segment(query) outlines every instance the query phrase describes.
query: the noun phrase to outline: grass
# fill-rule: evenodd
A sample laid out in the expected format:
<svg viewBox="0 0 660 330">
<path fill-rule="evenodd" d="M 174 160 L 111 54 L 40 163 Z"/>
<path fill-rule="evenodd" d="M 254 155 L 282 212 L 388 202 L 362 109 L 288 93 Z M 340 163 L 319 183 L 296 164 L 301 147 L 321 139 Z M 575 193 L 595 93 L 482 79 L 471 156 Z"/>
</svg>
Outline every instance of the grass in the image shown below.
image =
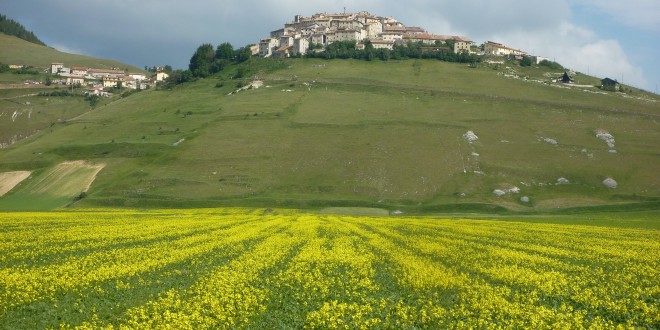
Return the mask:
<svg viewBox="0 0 660 330">
<path fill-rule="evenodd" d="M 127 69 L 131 71 L 142 71 L 141 69 L 116 61 L 96 58 L 80 55 L 61 52 L 52 48 L 31 43 L 15 37 L 0 33 L 0 42 L 3 46 L 3 50 L 0 54 L 0 63 L 31 66 L 42 69 L 50 69 L 51 63 L 56 62 L 64 63 L 67 67 L 79 66 L 103 69 L 116 68 Z"/>
<path fill-rule="evenodd" d="M 265 87 L 227 96 L 235 90 L 236 81 L 230 80 L 234 67 L 220 76 L 174 87 L 166 91 L 147 91 L 107 104 L 65 123 L 60 123 L 0 153 L 0 167 L 7 170 L 42 168 L 66 160 L 102 161 L 108 163 L 95 182 L 84 205 L 146 205 L 207 206 L 232 204 L 261 206 L 328 207 L 365 207 L 414 212 L 453 211 L 510 212 L 553 212 L 558 209 L 621 204 L 614 196 L 659 196 L 660 182 L 656 180 L 658 128 L 656 119 L 660 114 L 658 99 L 645 94 L 631 99 L 612 92 L 604 95 L 507 78 L 491 67 L 470 68 L 464 65 L 429 61 L 366 62 L 346 60 L 329 61 L 302 59 L 284 61 L 253 59 L 246 64 L 251 74 L 265 80 Z M 607 145 L 594 136 L 597 129 L 606 129 L 615 137 L 617 154 L 609 153 Z M 521 193 L 496 198 L 492 190 L 519 186 Z M 609 190 L 601 182 L 609 176 L 620 182 L 617 190 Z M 480 137 L 478 142 L 468 143 L 461 136 L 470 129 Z M 555 185 L 560 176 L 569 179 L 570 185 Z M 520 203 L 520 196 L 529 196 L 531 203 Z M 558 145 L 548 144 L 543 138 L 557 139 Z"/>
</svg>

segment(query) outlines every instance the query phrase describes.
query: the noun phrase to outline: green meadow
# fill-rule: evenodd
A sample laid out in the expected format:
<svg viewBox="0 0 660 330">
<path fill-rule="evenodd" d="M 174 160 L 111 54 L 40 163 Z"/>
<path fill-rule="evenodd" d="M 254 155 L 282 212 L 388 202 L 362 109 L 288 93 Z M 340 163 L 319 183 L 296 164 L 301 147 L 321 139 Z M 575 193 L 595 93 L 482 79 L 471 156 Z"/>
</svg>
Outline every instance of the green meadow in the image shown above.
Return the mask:
<svg viewBox="0 0 660 330">
<path fill-rule="evenodd" d="M 657 177 L 660 105 L 658 96 L 637 90 L 627 93 L 602 92 L 594 87 L 567 87 L 548 82 L 564 72 L 552 72 L 542 67 L 522 68 L 514 64 L 469 66 L 432 60 L 372 61 L 299 59 L 279 60 L 254 58 L 242 65 L 243 78 L 233 79 L 239 67 L 230 67 L 217 76 L 165 89 L 144 91 L 125 98 L 118 98 L 72 119 L 57 121 L 29 138 L 0 151 L 0 171 L 46 170 L 64 161 L 81 160 L 105 165 L 83 200 L 74 203 L 79 206 L 264 206 L 324 209 L 330 207 L 362 207 L 414 213 L 453 212 L 505 213 L 510 212 L 548 212 L 588 210 L 657 210 L 660 182 Z M 596 85 L 597 79 L 579 74 L 574 78 L 582 85 Z M 605 131 L 615 138 L 614 148 L 595 135 Z M 262 87 L 235 91 L 258 80 L 263 82 Z M 602 183 L 607 178 L 615 179 L 618 185 L 613 190 Z M 471 130 L 479 140 L 467 141 L 463 136 Z M 6 196 L 27 194 L 19 186 Z M 502 196 L 494 194 L 495 189 L 509 192 Z M 36 108 L 50 109 L 45 103 Z"/>
</svg>

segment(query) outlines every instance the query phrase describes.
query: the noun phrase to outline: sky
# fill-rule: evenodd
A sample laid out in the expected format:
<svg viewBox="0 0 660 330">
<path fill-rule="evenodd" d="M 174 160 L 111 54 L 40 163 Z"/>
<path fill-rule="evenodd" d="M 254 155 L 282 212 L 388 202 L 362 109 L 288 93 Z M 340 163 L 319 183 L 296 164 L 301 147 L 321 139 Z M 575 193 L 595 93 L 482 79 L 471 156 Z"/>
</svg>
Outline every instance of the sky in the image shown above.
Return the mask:
<svg viewBox="0 0 660 330">
<path fill-rule="evenodd" d="M 660 80 L 660 1 L 656 0 L 420 0 L 334 0 L 297 0 L 55 0 L 0 0 L 0 13 L 20 22 L 48 45 L 62 51 L 118 60 L 138 67 L 170 65 L 184 70 L 196 48 L 203 43 L 219 44 L 228 41 L 236 48 L 255 43 L 294 19 L 295 15 L 311 16 L 316 13 L 333 13 L 367 11 L 378 16 L 394 17 L 408 26 L 419 26 L 434 34 L 467 36 L 478 44 L 493 41 L 556 61 L 575 71 L 612 79 L 657 93 Z"/>
</svg>

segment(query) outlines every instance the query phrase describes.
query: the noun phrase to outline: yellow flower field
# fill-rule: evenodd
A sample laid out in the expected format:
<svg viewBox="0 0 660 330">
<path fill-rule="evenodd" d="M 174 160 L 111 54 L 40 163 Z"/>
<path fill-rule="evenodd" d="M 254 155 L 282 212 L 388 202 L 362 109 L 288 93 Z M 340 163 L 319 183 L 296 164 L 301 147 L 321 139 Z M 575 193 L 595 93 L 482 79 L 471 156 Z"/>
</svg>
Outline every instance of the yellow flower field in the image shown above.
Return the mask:
<svg viewBox="0 0 660 330">
<path fill-rule="evenodd" d="M 659 230 L 503 221 L 442 219 L 429 217 L 364 217 L 306 214 L 290 210 L 207 209 L 147 211 L 92 210 L 42 213 L 5 213 L 0 216 L 0 329 L 76 328 L 81 329 L 143 329 L 304 328 L 339 329 L 482 328 L 660 328 L 660 234 Z"/>
</svg>

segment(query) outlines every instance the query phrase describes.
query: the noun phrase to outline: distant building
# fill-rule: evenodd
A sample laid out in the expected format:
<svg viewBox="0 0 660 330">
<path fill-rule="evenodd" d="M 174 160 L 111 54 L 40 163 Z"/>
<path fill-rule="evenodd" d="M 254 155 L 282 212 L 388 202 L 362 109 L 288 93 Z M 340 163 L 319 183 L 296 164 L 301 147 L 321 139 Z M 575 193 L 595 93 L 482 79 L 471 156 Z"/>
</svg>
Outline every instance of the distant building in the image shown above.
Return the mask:
<svg viewBox="0 0 660 330">
<path fill-rule="evenodd" d="M 507 56 L 522 56 L 526 55 L 526 52 L 517 49 L 511 48 L 499 43 L 491 42 L 493 41 L 488 41 L 483 45 L 484 54 L 488 55 Z"/>
<path fill-rule="evenodd" d="M 127 76 L 137 81 L 142 81 L 147 79 L 146 75 L 142 73 L 128 73 Z"/>
<path fill-rule="evenodd" d="M 72 67 L 71 70 L 71 74 L 74 75 L 81 76 L 85 76 L 89 73 L 88 72 L 89 69 L 85 67 Z"/>
<path fill-rule="evenodd" d="M 121 70 L 99 69 L 88 69 L 88 74 L 94 78 L 99 79 L 110 77 L 115 78 L 121 77 L 125 76 L 125 72 Z"/>
<path fill-rule="evenodd" d="M 453 39 L 454 41 L 454 53 L 458 54 L 463 53 L 470 53 L 471 51 L 472 41 L 462 37 L 458 39 Z"/>
<path fill-rule="evenodd" d="M 157 72 L 155 76 L 155 81 L 158 82 L 166 80 L 169 76 L 167 73 L 163 72 Z"/>
<path fill-rule="evenodd" d="M 266 38 L 268 39 L 263 39 L 260 41 L 259 48 L 259 56 L 264 57 L 270 57 L 273 55 L 273 51 L 278 48 L 279 48 L 279 40 L 275 38 Z"/>
<path fill-rule="evenodd" d="M 318 13 L 310 17 L 296 15 L 292 23 L 286 23 L 283 28 L 270 32 L 269 38 L 261 39 L 259 45 L 259 57 L 285 57 L 306 54 L 313 44 L 315 51 L 319 49 L 318 45 L 325 47 L 335 42 L 348 41 L 355 41 L 357 49 L 364 49 L 364 39 L 369 39 L 375 49 L 393 49 L 395 44 L 410 41 L 420 41 L 427 45 L 440 46 L 446 44 L 446 40 L 455 40 L 455 53 L 470 52 L 472 43 L 468 38 L 462 37 L 435 36 L 430 34 L 420 27 L 406 26 L 394 18 L 377 16 L 364 11 L 355 13 L 344 13 L 336 14 Z"/>
<path fill-rule="evenodd" d="M 601 89 L 610 90 L 616 90 L 619 86 L 619 84 L 617 80 L 614 80 L 610 78 L 605 78 L 601 80 Z"/>
<path fill-rule="evenodd" d="M 63 63 L 52 63 L 51 66 L 51 74 L 58 74 L 60 69 L 61 69 L 65 66 L 64 65 Z"/>
<path fill-rule="evenodd" d="M 532 61 L 537 65 L 541 63 L 541 62 L 545 60 L 545 61 L 549 61 L 549 59 L 544 57 L 538 56 L 532 56 Z"/>
<path fill-rule="evenodd" d="M 85 77 L 81 76 L 70 76 L 66 78 L 66 84 L 69 85 L 83 85 L 85 82 Z"/>
</svg>

